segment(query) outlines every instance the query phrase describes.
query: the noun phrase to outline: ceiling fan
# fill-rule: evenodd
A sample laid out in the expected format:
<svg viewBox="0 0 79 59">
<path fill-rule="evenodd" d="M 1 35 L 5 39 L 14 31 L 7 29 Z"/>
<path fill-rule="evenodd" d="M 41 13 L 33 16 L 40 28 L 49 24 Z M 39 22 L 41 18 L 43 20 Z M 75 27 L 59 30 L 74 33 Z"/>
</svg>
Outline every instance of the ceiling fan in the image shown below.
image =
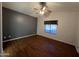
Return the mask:
<svg viewBox="0 0 79 59">
<path fill-rule="evenodd" d="M 42 15 L 47 16 L 53 11 L 49 10 L 49 9 L 46 2 L 40 2 L 39 5 L 40 5 L 40 9 L 34 8 L 35 12 L 36 11 L 38 10 L 37 14 L 41 14 Z"/>
</svg>

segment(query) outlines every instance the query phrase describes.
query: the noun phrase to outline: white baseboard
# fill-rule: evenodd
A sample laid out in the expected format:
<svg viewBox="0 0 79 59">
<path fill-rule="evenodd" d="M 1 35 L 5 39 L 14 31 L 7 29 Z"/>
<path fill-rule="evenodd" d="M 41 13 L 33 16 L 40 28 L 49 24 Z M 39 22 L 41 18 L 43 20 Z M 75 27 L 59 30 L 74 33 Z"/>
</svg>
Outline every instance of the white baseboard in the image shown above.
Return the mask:
<svg viewBox="0 0 79 59">
<path fill-rule="evenodd" d="M 3 41 L 4 42 L 12 41 L 15 40 L 27 37 L 29 37 L 37 34 L 30 34 L 32 35 L 28 35 L 24 36 L 11 39 Z"/>
<path fill-rule="evenodd" d="M 52 39 L 63 43 L 68 44 L 74 46 L 76 45 L 66 42 L 65 42 L 61 40 L 57 40 L 57 38 L 52 37 L 54 38 L 44 35 L 40 34 L 36 34 L 38 35 L 46 37 L 50 39 Z"/>
<path fill-rule="evenodd" d="M 77 51 L 78 55 L 79 53 L 79 47 L 75 47 Z"/>
</svg>

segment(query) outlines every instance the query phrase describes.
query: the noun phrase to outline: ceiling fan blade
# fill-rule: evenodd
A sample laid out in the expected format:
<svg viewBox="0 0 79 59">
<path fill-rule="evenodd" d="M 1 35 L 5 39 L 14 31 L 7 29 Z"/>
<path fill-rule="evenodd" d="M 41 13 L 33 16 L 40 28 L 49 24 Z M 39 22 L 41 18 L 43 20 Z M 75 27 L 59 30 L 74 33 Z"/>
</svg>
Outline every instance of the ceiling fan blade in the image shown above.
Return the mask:
<svg viewBox="0 0 79 59">
<path fill-rule="evenodd" d="M 33 8 L 35 10 L 39 10 L 37 8 Z"/>
<path fill-rule="evenodd" d="M 46 17 L 48 17 L 51 13 L 52 11 L 51 10 L 47 10 L 44 15 Z"/>
</svg>

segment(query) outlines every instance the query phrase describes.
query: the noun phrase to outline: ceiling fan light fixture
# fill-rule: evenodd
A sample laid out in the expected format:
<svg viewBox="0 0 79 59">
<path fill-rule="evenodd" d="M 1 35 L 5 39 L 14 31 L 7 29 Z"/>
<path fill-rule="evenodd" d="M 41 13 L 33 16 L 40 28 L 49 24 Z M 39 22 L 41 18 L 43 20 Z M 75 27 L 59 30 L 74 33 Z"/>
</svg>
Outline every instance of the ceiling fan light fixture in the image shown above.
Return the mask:
<svg viewBox="0 0 79 59">
<path fill-rule="evenodd" d="M 46 6 L 45 6 L 42 8 L 43 12 L 46 8 Z"/>
<path fill-rule="evenodd" d="M 44 13 L 44 11 L 40 11 L 40 14 L 43 15 Z"/>
<path fill-rule="evenodd" d="M 43 15 L 45 13 L 46 7 L 47 6 L 43 6 L 40 11 L 40 14 Z"/>
</svg>

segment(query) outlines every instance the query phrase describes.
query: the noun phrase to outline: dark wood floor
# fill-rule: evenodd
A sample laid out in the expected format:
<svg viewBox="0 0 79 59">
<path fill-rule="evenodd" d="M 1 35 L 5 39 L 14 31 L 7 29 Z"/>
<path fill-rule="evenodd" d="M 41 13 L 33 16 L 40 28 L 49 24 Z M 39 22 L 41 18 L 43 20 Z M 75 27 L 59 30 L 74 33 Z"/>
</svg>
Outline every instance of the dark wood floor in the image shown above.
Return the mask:
<svg viewBox="0 0 79 59">
<path fill-rule="evenodd" d="M 71 57 L 72 55 L 72 57 L 79 56 L 74 46 L 70 45 L 57 41 L 47 38 L 46 38 L 42 36 L 34 35 L 36 36 L 32 36 L 30 37 L 17 40 L 11 41 L 4 43 L 4 53 L 5 53 L 9 54 L 5 56 L 18 56 L 16 57 L 20 56 L 19 57 L 25 56 L 25 57 L 27 56 L 30 57 L 28 56 L 33 57 L 39 57 L 37 56 L 42 57 L 57 57 L 55 56 L 59 57 L 57 56 L 62 57 L 67 56 Z"/>
</svg>

